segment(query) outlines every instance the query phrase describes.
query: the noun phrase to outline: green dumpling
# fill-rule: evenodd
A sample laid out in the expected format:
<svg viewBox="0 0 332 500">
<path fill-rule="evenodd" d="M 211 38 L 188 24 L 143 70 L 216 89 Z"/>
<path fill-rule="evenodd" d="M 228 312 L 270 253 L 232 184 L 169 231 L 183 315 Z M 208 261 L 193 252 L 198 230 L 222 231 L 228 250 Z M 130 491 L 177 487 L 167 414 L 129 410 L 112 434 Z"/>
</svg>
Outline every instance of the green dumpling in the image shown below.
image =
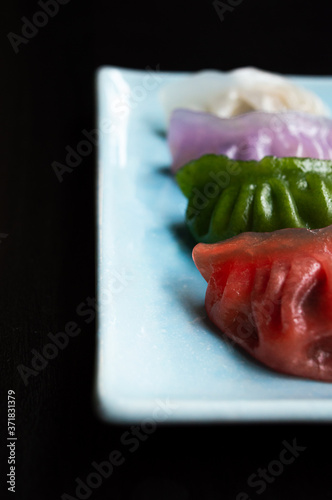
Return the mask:
<svg viewBox="0 0 332 500">
<path fill-rule="evenodd" d="M 312 229 L 320 228 L 332 224 L 332 161 L 307 158 L 288 157 L 280 158 L 269 156 L 259 161 L 240 161 L 232 160 L 225 156 L 206 155 L 187 164 L 177 172 L 176 179 L 183 193 L 188 199 L 186 221 L 194 237 L 198 242 L 213 243 L 229 238 L 246 231 L 267 232 L 279 229 L 301 227 Z"/>
</svg>

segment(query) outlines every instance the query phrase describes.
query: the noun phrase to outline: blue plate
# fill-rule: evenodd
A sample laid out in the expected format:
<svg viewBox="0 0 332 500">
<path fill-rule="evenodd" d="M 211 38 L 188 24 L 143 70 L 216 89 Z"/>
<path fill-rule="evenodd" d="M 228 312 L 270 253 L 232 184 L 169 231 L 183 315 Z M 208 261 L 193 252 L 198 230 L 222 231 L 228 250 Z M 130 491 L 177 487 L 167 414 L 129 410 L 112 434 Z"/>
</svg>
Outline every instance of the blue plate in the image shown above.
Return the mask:
<svg viewBox="0 0 332 500">
<path fill-rule="evenodd" d="M 97 277 L 98 309 L 98 341 L 96 387 L 98 410 L 102 418 L 114 422 L 191 422 L 332 421 L 332 384 L 312 381 L 279 374 L 267 369 L 227 342 L 207 319 L 204 307 L 206 284 L 193 263 L 191 253 L 194 243 L 184 226 L 185 200 L 169 172 L 170 155 L 164 133 L 165 125 L 159 95 L 161 87 L 183 74 L 162 72 L 152 68 L 140 71 L 103 66 L 97 74 L 99 151 L 98 156 L 98 250 Z M 295 81 L 319 94 L 332 110 L 332 77 L 290 77 Z"/>
</svg>

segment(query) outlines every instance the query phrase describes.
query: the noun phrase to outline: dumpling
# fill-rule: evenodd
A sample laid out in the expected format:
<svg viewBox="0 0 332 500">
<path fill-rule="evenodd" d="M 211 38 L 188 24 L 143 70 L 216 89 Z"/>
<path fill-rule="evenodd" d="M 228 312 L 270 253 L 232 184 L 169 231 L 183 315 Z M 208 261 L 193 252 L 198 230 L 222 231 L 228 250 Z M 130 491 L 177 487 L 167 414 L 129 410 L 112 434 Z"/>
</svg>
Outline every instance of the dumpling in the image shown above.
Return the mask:
<svg viewBox="0 0 332 500">
<path fill-rule="evenodd" d="M 188 162 L 208 153 L 223 154 L 231 158 L 241 160 L 259 160 L 268 155 L 308 157 L 324 159 L 332 159 L 332 119 L 291 111 L 280 113 L 252 112 L 228 119 L 222 119 L 207 113 L 179 109 L 174 111 L 171 118 L 168 136 L 168 141 L 173 161 L 172 166 L 173 172 Z"/>
<path fill-rule="evenodd" d="M 223 72 L 215 70 L 208 70 L 200 71 L 172 82 L 162 88 L 160 96 L 165 112 L 167 123 L 173 110 L 179 108 L 186 108 L 194 110 L 205 111 L 226 118 L 254 110 L 260 110 L 268 112 L 278 112 L 288 110 L 297 110 L 319 115 L 329 115 L 329 110 L 320 98 L 315 94 L 294 83 L 288 78 L 274 73 L 268 72 L 252 67 L 246 67 L 227 72 Z"/>
<path fill-rule="evenodd" d="M 211 245 L 197 244 L 193 251 L 193 258 L 198 269 L 208 283 L 205 304 L 209 318 L 234 342 L 250 353 L 253 357 L 275 370 L 293 375 L 332 382 L 332 226 L 317 230 L 297 229 L 285 229 L 268 233 L 244 233 L 224 242 Z"/>
<path fill-rule="evenodd" d="M 176 179 L 183 193 L 189 199 L 186 214 L 186 223 L 197 242 L 214 243 L 247 231 L 269 232 L 279 229 L 300 227 L 314 229 L 332 224 L 332 161 L 317 160 L 309 158 L 288 158 L 266 157 L 259 162 L 253 161 L 242 162 L 229 159 L 225 156 L 207 155 L 189 163 L 177 172 Z"/>
</svg>

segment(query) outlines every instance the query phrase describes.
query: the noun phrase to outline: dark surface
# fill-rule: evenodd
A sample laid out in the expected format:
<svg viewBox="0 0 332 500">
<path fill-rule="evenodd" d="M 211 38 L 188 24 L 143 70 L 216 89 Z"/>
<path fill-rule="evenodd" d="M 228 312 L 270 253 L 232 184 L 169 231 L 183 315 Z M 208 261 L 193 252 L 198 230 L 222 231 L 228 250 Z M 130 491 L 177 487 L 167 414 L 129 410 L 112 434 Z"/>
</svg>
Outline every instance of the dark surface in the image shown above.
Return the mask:
<svg viewBox="0 0 332 500">
<path fill-rule="evenodd" d="M 274 71 L 296 74 L 332 74 L 330 39 L 331 11 L 323 1 L 316 3 L 244 0 L 221 22 L 211 2 L 125 2 L 119 7 L 106 0 L 85 3 L 73 0 L 59 8 L 59 12 L 26 44 L 21 44 L 16 55 L 7 37 L 8 32 L 21 33 L 23 15 L 30 19 L 40 8 L 36 2 L 14 0 L 1 5 L 1 134 L 0 233 L 8 236 L 0 238 L 1 368 L 1 454 L 6 459 L 6 399 L 8 389 L 16 390 L 17 432 L 17 470 L 16 499 L 59 499 L 65 491 L 75 498 L 75 478 L 85 479 L 93 470 L 91 463 L 104 461 L 112 450 L 120 449 L 126 461 L 90 496 L 94 499 L 148 500 L 235 499 L 239 492 L 247 490 L 251 498 L 318 498 L 322 500 L 332 498 L 330 478 L 331 426 L 282 424 L 260 425 L 159 426 L 133 453 L 119 441 L 128 427 L 109 426 L 99 421 L 93 411 L 93 388 L 95 345 L 95 322 L 88 324 L 76 313 L 77 306 L 88 297 L 95 297 L 95 225 L 94 202 L 95 151 L 59 184 L 51 165 L 53 161 L 64 162 L 67 144 L 73 147 L 82 139 L 82 129 L 91 130 L 94 126 L 94 71 L 101 63 L 137 68 L 160 65 L 160 70 L 194 70 L 209 67 L 228 69 L 248 64 Z M 47 334 L 60 332 L 70 320 L 77 322 L 82 332 L 40 372 L 29 377 L 27 387 L 18 373 L 17 365 L 31 366 L 32 349 L 41 350 L 48 341 Z M 307 449 L 273 481 L 262 495 L 247 484 L 248 477 L 278 458 L 284 439 L 291 443 L 294 439 Z M 4 462 L 0 470 L 5 496 L 8 465 Z"/>
</svg>

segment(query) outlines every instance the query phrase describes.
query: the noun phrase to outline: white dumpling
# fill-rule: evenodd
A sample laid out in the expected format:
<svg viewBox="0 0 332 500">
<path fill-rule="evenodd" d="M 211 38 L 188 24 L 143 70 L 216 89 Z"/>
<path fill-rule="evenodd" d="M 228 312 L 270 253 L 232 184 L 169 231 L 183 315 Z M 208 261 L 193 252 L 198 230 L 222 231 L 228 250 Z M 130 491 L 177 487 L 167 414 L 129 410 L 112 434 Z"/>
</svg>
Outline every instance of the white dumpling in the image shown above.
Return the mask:
<svg viewBox="0 0 332 500">
<path fill-rule="evenodd" d="M 289 110 L 295 110 L 323 116 L 329 116 L 329 110 L 320 98 L 315 94 L 295 84 L 286 77 L 251 67 L 246 67 L 227 72 L 222 72 L 215 70 L 204 70 L 174 81 L 162 88 L 160 96 L 168 121 L 173 110 L 179 108 L 186 108 L 199 111 L 209 112 L 220 117 L 226 118 L 254 110 L 270 112 L 277 112 Z"/>
</svg>

